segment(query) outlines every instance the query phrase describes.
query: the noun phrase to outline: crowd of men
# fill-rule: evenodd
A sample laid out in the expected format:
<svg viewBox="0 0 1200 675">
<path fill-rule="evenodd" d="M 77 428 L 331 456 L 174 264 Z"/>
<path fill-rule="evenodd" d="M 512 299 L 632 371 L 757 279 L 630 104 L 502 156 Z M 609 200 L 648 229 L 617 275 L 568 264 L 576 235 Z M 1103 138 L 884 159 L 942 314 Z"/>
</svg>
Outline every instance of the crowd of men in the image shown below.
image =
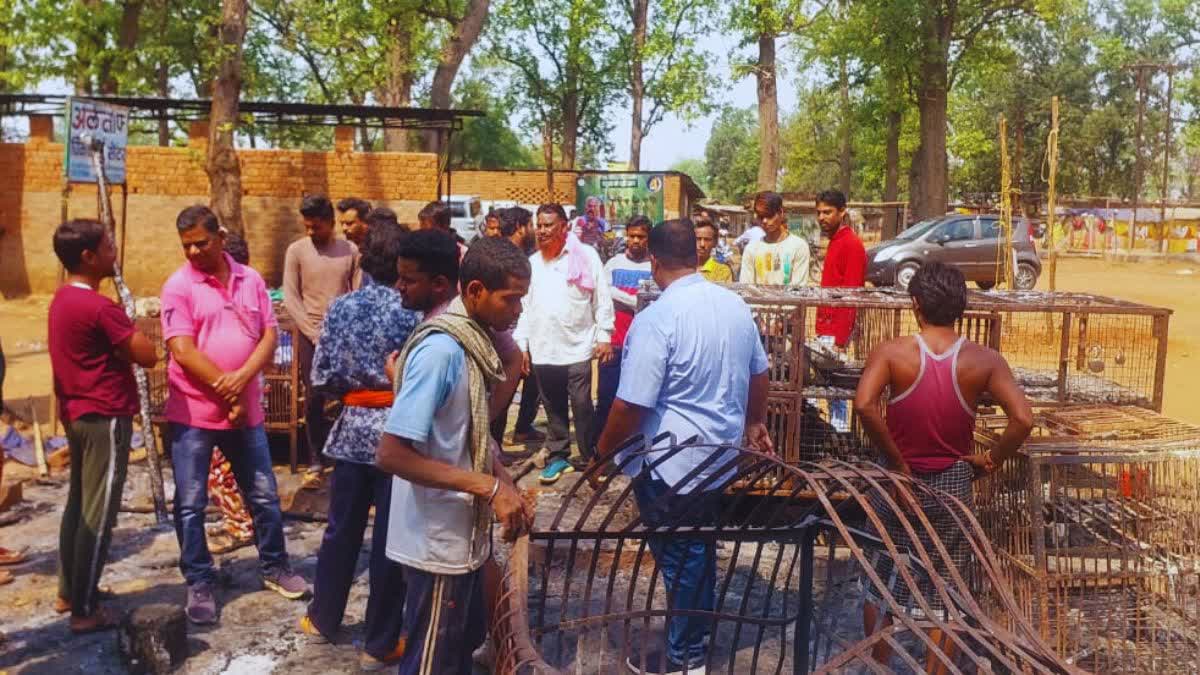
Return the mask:
<svg viewBox="0 0 1200 675">
<path fill-rule="evenodd" d="M 542 446 L 540 482 L 550 484 L 594 462 L 608 462 L 627 439 L 671 433 L 712 445 L 744 445 L 769 453 L 774 448 L 766 426 L 767 356 L 748 305 L 727 287 L 734 270 L 714 257 L 721 230 L 708 214 L 656 224 L 637 216 L 625 224 L 624 251 L 603 262 L 596 247 L 608 226 L 592 209 L 571 223 L 560 204 L 543 204 L 535 214 L 516 206 L 489 215 L 482 236 L 468 246 L 452 232 L 448 205 L 435 201 L 421 210 L 415 228 L 400 224 L 393 212 L 350 197 L 337 203 L 312 195 L 298 208 L 307 234 L 287 247 L 283 277 L 284 308 L 298 331 L 295 354 L 308 393 L 304 419 L 311 459 L 304 485 L 317 488 L 329 477 L 329 516 L 311 585 L 292 570 L 286 549 L 279 498 L 264 428 L 262 372 L 274 356 L 279 326 L 264 280 L 249 264 L 244 241 L 224 231 L 211 209 L 196 205 L 180 212 L 175 224 L 186 261 L 162 286 L 161 325 L 169 357 L 166 416 L 175 489 L 174 514 L 189 622 L 208 625 L 219 621 L 218 587 L 205 524 L 205 506 L 214 498 L 245 541 L 257 545 L 263 586 L 291 600 L 312 596 L 298 628 L 313 639 L 334 641 L 339 634 L 371 510 L 375 509 L 361 666 L 369 671 L 398 663 L 400 673 L 466 673 L 488 630 L 483 608 L 483 573 L 491 563 L 493 519 L 509 540 L 531 529 L 532 513 L 504 466 L 512 459 L 500 447 L 518 387 L 521 399 L 512 441 Z M 159 361 L 156 347 L 100 289 L 117 257 L 109 232 L 97 221 L 73 219 L 54 232 L 54 249 L 69 275 L 50 307 L 50 352 L 71 454 L 71 484 L 61 529 L 59 608 L 77 634 L 110 628 L 119 619 L 100 603 L 98 585 L 122 493 L 138 399 L 130 364 L 151 367 Z M 961 494 L 972 478 L 992 471 L 1019 446 L 1028 408 L 999 355 L 958 338 L 952 329 L 965 304 L 965 284 L 955 270 L 931 264 L 910 285 L 922 334 L 888 342 L 869 358 L 854 408 L 893 469 Z M 753 205 L 761 229 L 746 240 L 738 277 L 744 283 L 796 286 L 810 283 L 808 242 L 790 232 L 780 195 L 762 192 Z M 715 553 L 711 543 L 678 541 L 651 546 L 678 608 L 712 610 Z M 820 282 L 826 286 L 862 286 L 866 261 L 863 245 L 847 221 L 845 195 L 829 190 L 815 200 L 822 232 L 830 241 Z M 710 640 L 708 619 L 685 614 L 670 620 L 666 652 L 630 656 L 634 672 L 702 672 Z M 661 462 L 624 463 L 647 524 L 703 456 L 698 448 Z M 975 401 L 989 391 L 1014 420 L 993 456 L 971 456 L 970 430 Z M 855 323 L 853 309 L 821 309 L 816 330 L 834 348 L 845 348 Z M 637 290 L 650 279 L 663 291 L 657 302 L 637 313 Z M 875 631 L 888 620 L 871 604 L 864 625 Z M 888 388 L 894 396 L 885 422 L 878 403 Z M 533 428 L 539 405 L 546 409 L 546 434 Z"/>
</svg>

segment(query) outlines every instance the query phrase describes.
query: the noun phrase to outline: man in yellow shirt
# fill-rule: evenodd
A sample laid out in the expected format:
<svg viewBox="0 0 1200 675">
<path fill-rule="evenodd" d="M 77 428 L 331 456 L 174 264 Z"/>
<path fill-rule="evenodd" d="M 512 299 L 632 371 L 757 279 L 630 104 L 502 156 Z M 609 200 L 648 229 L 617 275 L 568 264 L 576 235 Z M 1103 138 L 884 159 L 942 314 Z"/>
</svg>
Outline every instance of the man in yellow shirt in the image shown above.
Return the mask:
<svg viewBox="0 0 1200 675">
<path fill-rule="evenodd" d="M 697 246 L 698 270 L 704 278 L 711 282 L 718 283 L 729 283 L 733 281 L 732 269 L 726 264 L 715 259 L 712 255 L 717 244 L 719 233 L 717 226 L 707 214 L 700 214 L 694 222 Z"/>
</svg>

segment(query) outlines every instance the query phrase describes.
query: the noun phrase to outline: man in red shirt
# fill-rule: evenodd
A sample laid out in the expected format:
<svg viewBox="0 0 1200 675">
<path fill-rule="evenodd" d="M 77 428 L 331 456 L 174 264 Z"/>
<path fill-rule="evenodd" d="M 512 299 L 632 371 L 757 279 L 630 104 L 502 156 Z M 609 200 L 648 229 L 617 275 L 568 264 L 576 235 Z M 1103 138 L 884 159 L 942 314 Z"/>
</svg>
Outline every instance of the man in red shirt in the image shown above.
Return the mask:
<svg viewBox="0 0 1200 675">
<path fill-rule="evenodd" d="M 99 607 L 97 587 L 120 503 L 129 458 L 133 415 L 140 411 L 132 363 L 151 368 L 158 360 L 156 348 L 134 325 L 119 306 L 97 291 L 103 280 L 114 275 L 116 249 L 103 224 L 92 220 L 72 220 L 59 225 L 53 236 L 54 251 L 68 273 L 66 283 L 58 289 L 49 307 L 49 345 L 54 387 L 66 425 L 71 474 L 70 487 L 61 525 L 58 610 L 71 612 L 70 629 L 79 634 L 116 627 L 118 617 Z"/>
<path fill-rule="evenodd" d="M 849 225 L 846 210 L 846 196 L 838 190 L 827 190 L 820 193 L 815 201 L 821 233 L 829 239 L 822 274 L 821 287 L 864 287 L 867 261 L 865 249 L 861 241 Z M 856 318 L 856 310 L 852 308 L 840 308 L 820 307 L 817 311 L 815 328 L 819 338 L 826 342 L 832 342 L 838 349 L 844 349 L 850 338 Z M 831 424 L 840 431 L 849 431 L 847 400 L 830 400 Z"/>
<path fill-rule="evenodd" d="M 818 220 L 822 234 L 830 239 L 822 272 L 821 286 L 844 288 L 865 286 L 866 254 L 863 244 L 848 223 L 845 195 L 837 190 L 827 190 L 819 194 L 816 200 Z M 835 345 L 843 349 L 848 342 L 855 323 L 856 310 L 852 308 L 823 308 L 818 309 L 816 320 L 816 331 L 819 336 L 833 337 Z"/>
</svg>

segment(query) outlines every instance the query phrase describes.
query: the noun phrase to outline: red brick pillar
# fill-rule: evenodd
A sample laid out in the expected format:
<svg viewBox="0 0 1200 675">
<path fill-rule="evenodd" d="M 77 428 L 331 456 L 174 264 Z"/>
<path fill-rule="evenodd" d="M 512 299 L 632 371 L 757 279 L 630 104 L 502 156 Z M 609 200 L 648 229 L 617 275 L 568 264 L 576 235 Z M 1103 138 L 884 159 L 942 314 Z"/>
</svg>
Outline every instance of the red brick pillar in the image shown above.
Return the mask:
<svg viewBox="0 0 1200 675">
<path fill-rule="evenodd" d="M 355 128 L 347 126 L 335 126 L 334 143 L 334 151 L 337 153 L 349 153 L 354 151 L 354 144 Z"/>
<path fill-rule="evenodd" d="M 29 144 L 36 145 L 53 143 L 54 139 L 53 124 L 53 117 L 46 115 L 29 115 Z"/>
<path fill-rule="evenodd" d="M 190 122 L 188 130 L 188 146 L 194 148 L 200 149 L 207 148 L 209 141 L 209 124 L 207 120 L 195 120 Z"/>
</svg>

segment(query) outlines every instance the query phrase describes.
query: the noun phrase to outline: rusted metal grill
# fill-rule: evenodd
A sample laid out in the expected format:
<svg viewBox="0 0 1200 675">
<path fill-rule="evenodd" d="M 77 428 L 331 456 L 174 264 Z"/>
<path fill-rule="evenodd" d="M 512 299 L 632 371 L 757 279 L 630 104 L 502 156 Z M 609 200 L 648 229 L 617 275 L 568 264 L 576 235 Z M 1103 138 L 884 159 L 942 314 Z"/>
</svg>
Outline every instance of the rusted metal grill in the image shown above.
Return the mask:
<svg viewBox="0 0 1200 675">
<path fill-rule="evenodd" d="M 750 673 L 923 670 L 927 661 L 955 672 L 1070 672 L 1020 617 L 1006 625 L 994 620 L 976 598 L 974 587 L 1003 588 L 1007 585 L 991 562 L 995 556 L 969 510 L 953 498 L 872 465 L 835 462 L 786 464 L 775 457 L 737 448 L 675 444 L 661 437 L 653 452 L 631 443 L 615 466 L 593 467 L 565 492 L 558 507 L 541 514 L 527 545 L 518 542 L 509 558 L 491 629 L 498 648 L 497 672 L 610 673 L 647 668 L 642 654 L 666 647 L 666 625 L 686 618 L 707 633 L 703 667 L 709 672 Z M 710 603 L 684 598 L 656 560 L 673 546 L 690 546 L 712 582 Z M 916 543 L 901 549 L 874 503 L 894 511 L 893 489 L 936 501 L 944 512 L 936 525 L 923 515 L 896 517 Z M 674 487 L 648 494 L 622 473 L 643 462 L 642 477 L 688 455 L 687 470 Z M 863 589 L 870 588 L 894 617 L 891 625 L 865 637 L 862 618 Z M 940 539 L 949 528 L 960 534 L 974 561 L 965 569 L 956 568 Z M 893 561 L 898 574 L 884 580 L 875 570 L 880 557 Z M 894 654 L 884 663 L 875 662 L 871 651 L 879 645 L 888 645 Z M 1016 615 L 1017 603 L 1002 590 L 990 595 Z M 892 591 L 904 586 L 912 597 L 902 603 Z M 946 643 L 929 638 L 933 628 L 951 637 Z"/>
<path fill-rule="evenodd" d="M 1042 411 L 1032 440 L 992 479 L 978 484 L 977 502 L 981 521 L 999 555 L 998 564 L 1008 575 L 1023 618 L 1029 620 L 1064 658 L 1096 672 L 1200 673 L 1200 448 L 1200 429 L 1140 409 L 1127 407 L 1093 406 Z M 994 446 L 1003 417 L 981 418 L 976 441 L 982 451 Z"/>
<path fill-rule="evenodd" d="M 277 308 L 279 320 L 279 337 L 273 361 L 263 370 L 264 387 L 265 429 L 271 433 L 287 434 L 289 441 L 289 459 L 292 472 L 296 471 L 298 463 L 299 428 L 302 424 L 300 412 L 303 408 L 304 389 L 299 377 L 299 366 L 293 347 L 297 342 L 300 333 L 284 312 Z M 160 318 L 156 317 L 139 317 L 136 321 L 137 329 L 158 345 L 164 356 L 154 368 L 147 370 L 150 389 L 151 415 L 156 425 L 165 424 L 163 416 L 168 391 L 167 370 L 170 358 L 162 338 Z"/>
</svg>

